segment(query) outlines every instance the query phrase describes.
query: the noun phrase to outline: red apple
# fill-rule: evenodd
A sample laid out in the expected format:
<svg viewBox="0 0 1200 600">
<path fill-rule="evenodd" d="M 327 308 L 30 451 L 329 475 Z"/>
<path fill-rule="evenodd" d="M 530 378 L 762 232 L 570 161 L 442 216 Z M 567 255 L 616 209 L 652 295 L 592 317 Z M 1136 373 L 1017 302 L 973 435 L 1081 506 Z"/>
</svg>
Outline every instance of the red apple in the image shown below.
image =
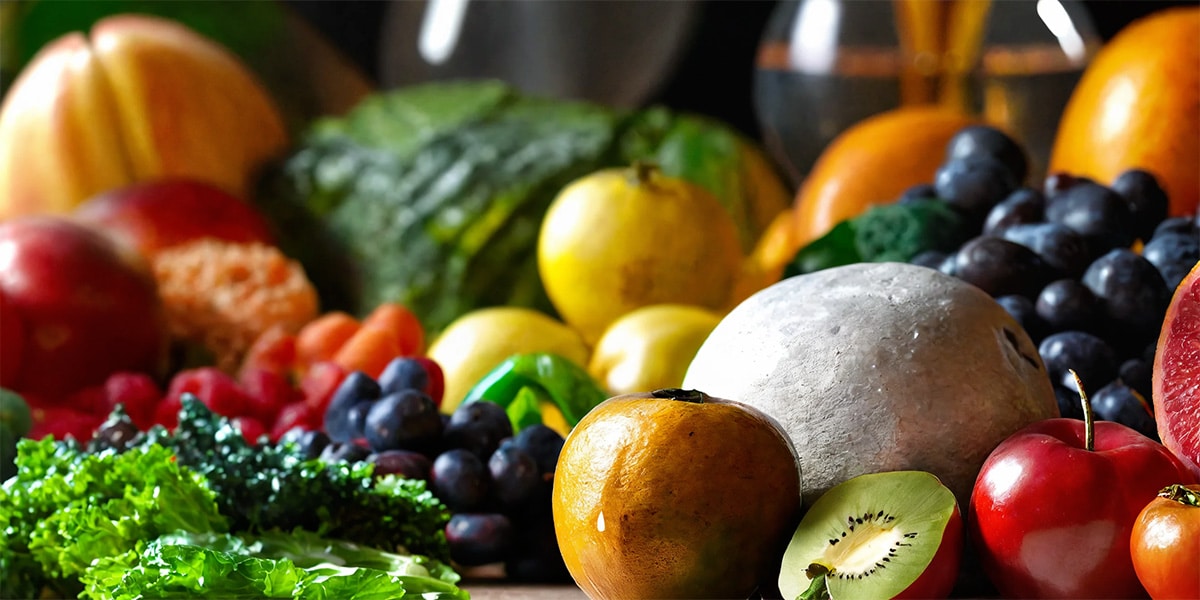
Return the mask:
<svg viewBox="0 0 1200 600">
<path fill-rule="evenodd" d="M 1090 408 L 1085 408 L 1085 420 L 1058 418 L 1033 423 L 1004 440 L 985 461 L 974 487 L 968 514 L 968 529 L 988 576 L 1005 598 L 1133 598 L 1146 596 L 1132 566 L 1129 536 L 1140 511 L 1167 485 L 1195 480 L 1182 463 L 1160 444 L 1130 428 L 1114 422 L 1093 422 Z"/>
<path fill-rule="evenodd" d="M 78 207 L 73 215 L 77 220 L 110 233 L 148 257 L 165 248 L 207 237 L 238 243 L 260 242 L 273 245 L 274 241 L 268 222 L 253 206 L 209 183 L 187 179 L 163 179 L 117 188 L 92 197 Z"/>
<path fill-rule="evenodd" d="M 23 331 L 19 367 L 10 385 L 15 391 L 33 393 L 54 403 L 80 388 L 103 383 L 111 373 L 122 370 L 158 373 L 164 363 L 167 345 L 166 321 L 152 276 L 139 256 L 124 249 L 104 235 L 63 217 L 31 216 L 0 222 L 0 293 L 4 298 L 4 310 L 0 312 L 5 345 L 9 345 L 10 326 Z"/>
</svg>

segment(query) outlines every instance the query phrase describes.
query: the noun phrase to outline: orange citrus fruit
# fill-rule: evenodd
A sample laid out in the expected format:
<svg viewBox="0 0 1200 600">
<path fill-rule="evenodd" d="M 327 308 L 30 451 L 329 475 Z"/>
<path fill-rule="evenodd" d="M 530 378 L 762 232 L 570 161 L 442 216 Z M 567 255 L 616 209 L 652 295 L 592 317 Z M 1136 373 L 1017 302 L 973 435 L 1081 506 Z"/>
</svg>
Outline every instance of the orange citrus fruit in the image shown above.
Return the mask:
<svg viewBox="0 0 1200 600">
<path fill-rule="evenodd" d="M 1196 213 L 1200 191 L 1200 7 L 1180 7 L 1154 13 L 1128 25 L 1100 50 L 1085 71 L 1063 112 L 1050 160 L 1050 172 L 1067 172 L 1107 183 L 1128 168 L 1140 168 L 1155 174 L 1170 198 L 1170 214 L 1176 216 Z"/>
<path fill-rule="evenodd" d="M 798 249 L 822 236 L 841 221 L 857 216 L 873 205 L 893 202 L 908 188 L 918 184 L 932 182 L 937 169 L 943 161 L 945 146 L 957 130 L 977 122 L 972 117 L 938 106 L 913 106 L 894 109 L 865 119 L 840 134 L 823 152 L 802 184 L 794 203 L 795 244 Z"/>
</svg>

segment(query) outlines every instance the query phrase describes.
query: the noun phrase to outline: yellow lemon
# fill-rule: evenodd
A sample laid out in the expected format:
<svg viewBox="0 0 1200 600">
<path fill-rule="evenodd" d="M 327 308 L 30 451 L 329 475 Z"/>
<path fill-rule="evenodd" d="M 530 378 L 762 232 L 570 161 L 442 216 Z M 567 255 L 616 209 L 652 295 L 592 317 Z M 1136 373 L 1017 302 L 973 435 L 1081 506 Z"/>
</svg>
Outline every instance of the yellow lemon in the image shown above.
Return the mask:
<svg viewBox="0 0 1200 600">
<path fill-rule="evenodd" d="M 538 242 L 538 269 L 549 298 L 565 322 L 580 332 L 587 343 L 595 343 L 613 320 L 637 308 L 653 304 L 674 303 L 694 305 L 719 310 L 727 306 L 739 277 L 743 258 L 738 232 L 731 216 L 709 192 L 681 179 L 666 176 L 650 165 L 636 165 L 632 168 L 601 170 L 568 184 L 553 201 L 544 219 Z"/>
<path fill-rule="evenodd" d="M 588 369 L 590 374 L 613 395 L 648 392 L 658 389 L 680 387 L 689 365 L 699 348 L 722 317 L 717 313 L 697 306 L 664 304 L 639 308 L 617 319 L 605 332 L 594 349 Z"/>
<path fill-rule="evenodd" d="M 448 414 L 453 412 L 476 383 L 505 360 L 514 354 L 545 352 L 558 354 L 582 367 L 587 365 L 590 351 L 578 333 L 561 322 L 536 310 L 517 307 L 491 307 L 469 312 L 451 323 L 430 346 L 427 353 L 442 368 L 445 378 L 444 396 L 441 411 Z"/>
</svg>

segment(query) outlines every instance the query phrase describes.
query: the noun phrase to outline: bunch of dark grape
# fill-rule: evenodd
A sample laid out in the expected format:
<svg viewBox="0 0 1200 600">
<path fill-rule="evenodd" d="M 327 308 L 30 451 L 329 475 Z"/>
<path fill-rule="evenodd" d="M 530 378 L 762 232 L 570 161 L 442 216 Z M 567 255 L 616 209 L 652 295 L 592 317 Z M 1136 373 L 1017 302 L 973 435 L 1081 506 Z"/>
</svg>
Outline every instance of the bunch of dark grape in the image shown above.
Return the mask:
<svg viewBox="0 0 1200 600">
<path fill-rule="evenodd" d="M 945 160 L 932 183 L 907 190 L 900 202 L 933 197 L 945 202 L 965 216 L 964 244 L 952 253 L 924 252 L 911 260 L 971 283 L 993 296 L 1025 329 L 1036 344 L 1051 377 L 1063 416 L 1082 417 L 1082 408 L 1070 369 L 1078 372 L 1098 418 L 1121 422 L 1151 437 L 1157 437 L 1149 401 L 1156 340 L 1173 291 L 1200 258 L 1200 215 L 1168 218 L 1168 197 L 1153 175 L 1137 168 L 1123 172 L 1109 185 L 1063 173 L 1050 174 L 1040 186 L 1024 185 L 1029 168 L 1022 148 L 1004 133 L 989 126 L 972 126 L 961 131 L 948 143 Z"/>
<path fill-rule="evenodd" d="M 361 372 L 351 372 L 334 392 L 325 415 L 325 431 L 296 431 L 292 437 L 310 458 L 374 462 L 376 475 L 394 474 L 427 481 L 432 491 L 453 513 L 445 531 L 452 559 L 460 566 L 469 567 L 504 563 L 506 577 L 514 581 L 561 582 L 571 581 L 557 546 L 551 514 L 551 495 L 554 471 L 565 438 L 548 426 L 536 424 L 515 432 L 503 407 L 487 401 L 465 401 L 450 415 L 441 415 L 427 391 L 427 375 L 419 362 L 407 357 L 394 359 L 376 380 Z"/>
</svg>

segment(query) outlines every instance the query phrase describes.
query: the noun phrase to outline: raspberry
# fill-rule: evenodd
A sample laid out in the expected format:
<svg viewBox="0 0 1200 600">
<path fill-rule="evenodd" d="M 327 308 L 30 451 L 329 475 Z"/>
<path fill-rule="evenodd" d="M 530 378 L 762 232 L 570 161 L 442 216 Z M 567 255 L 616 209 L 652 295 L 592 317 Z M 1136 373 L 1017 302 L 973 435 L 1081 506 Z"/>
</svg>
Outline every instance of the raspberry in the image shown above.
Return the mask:
<svg viewBox="0 0 1200 600">
<path fill-rule="evenodd" d="M 93 385 L 77 390 L 68 396 L 63 407 L 86 414 L 106 417 L 109 411 L 107 410 L 108 404 L 106 391 L 103 385 Z"/>
<path fill-rule="evenodd" d="M 75 409 L 62 407 L 53 407 L 49 408 L 32 408 L 31 413 L 33 426 L 26 436 L 33 439 L 41 439 L 50 434 L 57 440 L 61 440 L 72 437 L 81 443 L 85 443 L 91 440 L 95 431 L 104 421 L 104 417 Z"/>
<path fill-rule="evenodd" d="M 249 417 L 237 417 L 232 419 L 232 423 L 242 434 L 245 439 L 252 444 L 256 443 L 259 438 L 267 434 L 266 428 L 259 420 Z"/>
<path fill-rule="evenodd" d="M 270 437 L 273 442 L 277 442 L 288 431 L 298 427 L 306 431 L 319 429 L 320 424 L 309 405 L 304 402 L 294 402 L 283 407 L 279 413 L 272 426 Z"/>
<path fill-rule="evenodd" d="M 230 418 L 250 415 L 254 403 L 233 377 L 214 367 L 202 367 L 179 372 L 172 380 L 167 392 L 167 398 L 178 400 L 184 393 L 192 393 L 206 406 L 216 414 Z"/>
<path fill-rule="evenodd" d="M 251 403 L 246 413 L 264 423 L 274 422 L 281 409 L 294 402 L 301 400 L 300 392 L 294 388 L 286 376 L 260 367 L 252 367 L 243 370 L 239 377 L 241 387 L 248 397 Z"/>
<path fill-rule="evenodd" d="M 162 399 L 155 409 L 153 417 L 153 423 L 160 425 L 172 431 L 178 426 L 178 417 L 181 406 L 181 400 L 178 395 L 174 396 L 168 395 Z"/>
<path fill-rule="evenodd" d="M 312 364 L 301 381 L 299 385 L 304 401 L 315 414 L 323 416 L 335 391 L 348 374 L 346 370 L 337 364 L 329 361 L 323 361 Z"/>
<path fill-rule="evenodd" d="M 413 357 L 413 359 L 421 363 L 427 372 L 429 381 L 427 393 L 434 402 L 436 406 L 441 407 L 444 393 L 444 373 L 440 366 L 437 362 L 430 358 L 426 357 Z"/>
<path fill-rule="evenodd" d="M 146 429 L 153 423 L 156 409 L 163 396 L 163 392 L 152 378 L 146 374 L 134 372 L 118 372 L 109 376 L 104 385 L 106 396 L 107 408 L 104 414 L 110 412 L 116 405 L 121 404 L 133 422 L 141 429 Z"/>
</svg>

